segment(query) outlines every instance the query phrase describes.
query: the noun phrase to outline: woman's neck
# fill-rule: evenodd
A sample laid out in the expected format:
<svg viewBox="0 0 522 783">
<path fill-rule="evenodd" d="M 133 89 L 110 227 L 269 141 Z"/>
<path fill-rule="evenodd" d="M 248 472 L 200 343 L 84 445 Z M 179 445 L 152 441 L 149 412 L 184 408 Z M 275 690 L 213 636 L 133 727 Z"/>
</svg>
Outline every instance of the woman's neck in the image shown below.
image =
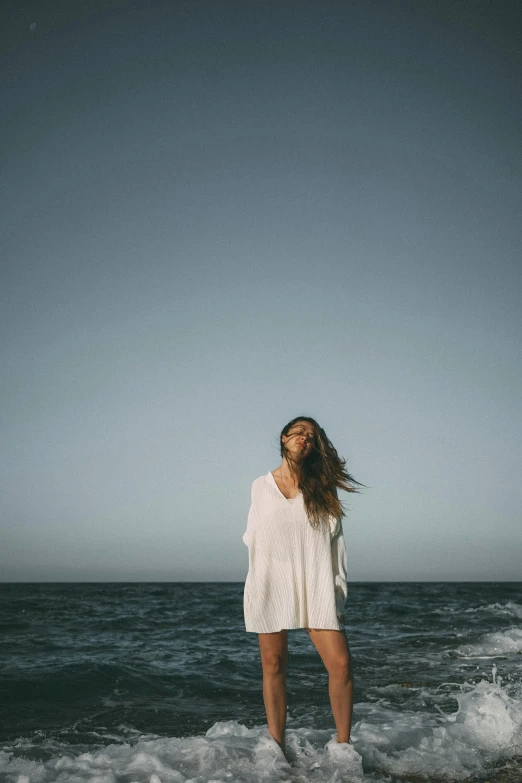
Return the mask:
<svg viewBox="0 0 522 783">
<path fill-rule="evenodd" d="M 299 467 L 300 466 L 296 465 L 297 471 L 291 467 L 285 457 L 282 462 L 278 469 L 280 478 L 288 483 L 298 485 L 299 479 Z"/>
</svg>

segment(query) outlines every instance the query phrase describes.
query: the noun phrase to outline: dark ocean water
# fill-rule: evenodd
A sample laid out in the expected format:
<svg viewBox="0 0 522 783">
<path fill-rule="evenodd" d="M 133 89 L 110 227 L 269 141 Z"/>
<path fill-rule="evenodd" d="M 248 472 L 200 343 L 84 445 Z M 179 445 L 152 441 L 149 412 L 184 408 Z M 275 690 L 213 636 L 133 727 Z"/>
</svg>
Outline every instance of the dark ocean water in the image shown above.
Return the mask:
<svg viewBox="0 0 522 783">
<path fill-rule="evenodd" d="M 305 630 L 289 631 L 288 734 L 289 764 L 268 736 L 261 691 L 261 671 L 257 637 L 244 631 L 241 583 L 86 583 L 82 584 L 0 584 L 0 780 L 22 783 L 134 783 L 197 783 L 265 780 L 322 782 L 359 781 L 486 781 L 522 783 L 522 583 L 350 583 L 346 619 L 355 676 L 354 747 L 360 756 L 355 765 L 332 757 L 324 747 L 334 732 L 327 691 L 327 674 Z"/>
</svg>

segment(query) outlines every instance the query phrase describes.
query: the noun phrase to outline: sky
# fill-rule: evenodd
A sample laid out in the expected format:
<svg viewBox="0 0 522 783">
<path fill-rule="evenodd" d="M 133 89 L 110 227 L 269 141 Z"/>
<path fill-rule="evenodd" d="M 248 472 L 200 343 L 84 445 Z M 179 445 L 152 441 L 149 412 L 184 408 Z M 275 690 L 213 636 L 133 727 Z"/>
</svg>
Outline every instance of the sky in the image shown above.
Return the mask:
<svg viewBox="0 0 522 783">
<path fill-rule="evenodd" d="M 14 3 L 1 37 L 1 268 L 0 581 L 243 581 L 249 565 L 244 533 L 253 480 L 280 465 L 279 432 L 297 414 L 315 417 L 354 475 L 365 486 L 359 494 L 343 494 L 349 581 L 520 581 L 522 574 L 522 415 L 522 253 L 522 53 L 516 3 L 410 0 L 187 2 Z"/>
</svg>

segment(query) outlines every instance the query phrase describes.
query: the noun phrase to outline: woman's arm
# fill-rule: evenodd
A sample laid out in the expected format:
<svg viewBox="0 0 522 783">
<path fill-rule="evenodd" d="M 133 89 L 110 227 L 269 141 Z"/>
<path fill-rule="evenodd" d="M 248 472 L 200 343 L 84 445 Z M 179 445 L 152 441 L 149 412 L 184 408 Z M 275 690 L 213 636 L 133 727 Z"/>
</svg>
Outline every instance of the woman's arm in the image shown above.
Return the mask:
<svg viewBox="0 0 522 783">
<path fill-rule="evenodd" d="M 247 519 L 247 524 L 245 533 L 243 535 L 242 540 L 248 547 L 252 539 L 254 522 L 254 487 L 252 483 L 251 494 L 251 503 Z"/>
<path fill-rule="evenodd" d="M 336 608 L 336 613 L 340 622 L 344 625 L 344 610 L 347 597 L 347 576 L 346 547 L 343 533 L 342 520 L 338 517 L 331 541 L 331 546 L 332 568 L 334 579 L 334 584 Z"/>
</svg>

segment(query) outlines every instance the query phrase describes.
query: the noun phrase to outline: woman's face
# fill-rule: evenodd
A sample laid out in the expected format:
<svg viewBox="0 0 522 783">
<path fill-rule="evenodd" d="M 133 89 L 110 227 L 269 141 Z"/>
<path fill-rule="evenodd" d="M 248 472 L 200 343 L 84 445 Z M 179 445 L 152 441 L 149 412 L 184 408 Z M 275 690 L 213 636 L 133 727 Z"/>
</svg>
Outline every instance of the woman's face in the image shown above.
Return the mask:
<svg viewBox="0 0 522 783">
<path fill-rule="evenodd" d="M 315 428 L 311 423 L 304 421 L 297 421 L 290 429 L 287 434 L 282 436 L 282 441 L 286 449 L 288 449 L 294 459 L 301 460 L 308 456 L 314 448 L 315 440 Z"/>
</svg>

